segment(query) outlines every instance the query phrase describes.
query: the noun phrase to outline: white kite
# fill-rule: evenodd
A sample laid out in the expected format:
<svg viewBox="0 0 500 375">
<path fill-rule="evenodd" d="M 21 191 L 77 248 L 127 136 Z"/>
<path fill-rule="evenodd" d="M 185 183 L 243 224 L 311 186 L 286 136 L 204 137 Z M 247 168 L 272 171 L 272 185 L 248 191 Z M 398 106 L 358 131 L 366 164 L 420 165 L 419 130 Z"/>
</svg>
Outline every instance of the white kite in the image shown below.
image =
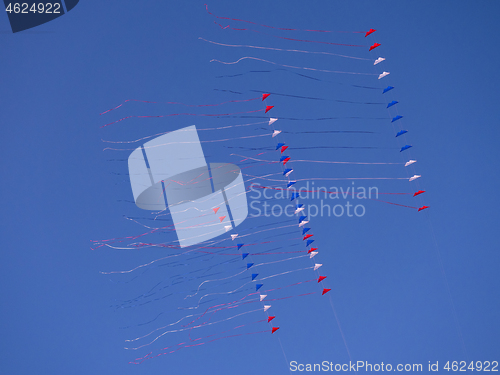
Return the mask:
<svg viewBox="0 0 500 375">
<path fill-rule="evenodd" d="M 390 72 L 385 72 L 385 71 L 379 75 L 378 79 L 380 79 L 390 74 Z"/>
</svg>

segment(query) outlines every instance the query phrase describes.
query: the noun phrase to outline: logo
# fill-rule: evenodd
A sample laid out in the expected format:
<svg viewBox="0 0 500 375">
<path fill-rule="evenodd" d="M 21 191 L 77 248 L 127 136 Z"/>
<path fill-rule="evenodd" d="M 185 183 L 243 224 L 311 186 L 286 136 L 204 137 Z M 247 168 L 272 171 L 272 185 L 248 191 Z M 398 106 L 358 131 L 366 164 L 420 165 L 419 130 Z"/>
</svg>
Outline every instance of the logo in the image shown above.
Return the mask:
<svg viewBox="0 0 500 375">
<path fill-rule="evenodd" d="M 128 159 L 129 174 L 133 194 L 136 205 L 143 210 L 160 211 L 169 209 L 181 248 L 191 246 L 213 238 L 227 232 L 243 222 L 248 215 L 248 208 L 245 185 L 240 168 L 236 165 L 228 163 L 207 163 L 201 145 L 195 125 L 162 135 L 147 142 L 133 151 Z"/>
</svg>

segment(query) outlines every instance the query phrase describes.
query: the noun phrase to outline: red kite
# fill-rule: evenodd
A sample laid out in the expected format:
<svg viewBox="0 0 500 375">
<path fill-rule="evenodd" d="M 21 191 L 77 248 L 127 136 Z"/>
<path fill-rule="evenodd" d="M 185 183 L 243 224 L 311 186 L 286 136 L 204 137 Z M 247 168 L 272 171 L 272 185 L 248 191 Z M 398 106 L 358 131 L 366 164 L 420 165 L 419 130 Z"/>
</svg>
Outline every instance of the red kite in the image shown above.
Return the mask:
<svg viewBox="0 0 500 375">
<path fill-rule="evenodd" d="M 377 30 L 373 29 L 370 29 L 367 33 L 366 31 L 365 37 L 366 37 Z"/>
</svg>

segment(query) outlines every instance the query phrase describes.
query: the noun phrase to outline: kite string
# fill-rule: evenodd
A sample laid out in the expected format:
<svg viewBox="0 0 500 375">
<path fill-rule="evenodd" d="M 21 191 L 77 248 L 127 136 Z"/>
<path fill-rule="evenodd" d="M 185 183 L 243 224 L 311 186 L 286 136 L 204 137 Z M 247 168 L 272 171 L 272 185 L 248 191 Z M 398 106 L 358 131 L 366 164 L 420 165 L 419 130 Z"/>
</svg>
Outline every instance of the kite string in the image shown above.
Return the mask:
<svg viewBox="0 0 500 375">
<path fill-rule="evenodd" d="M 363 165 L 401 165 L 401 163 L 383 162 L 352 162 L 332 161 L 328 161 L 306 160 L 299 160 L 293 159 L 294 162 L 306 162 L 315 163 L 336 164 L 353 164 L 358 165 L 356 164 Z M 258 161 L 268 162 L 272 162 L 274 161 L 268 160 L 260 159 L 248 156 L 232 153 L 234 154 L 230 154 L 230 156 L 236 156 L 243 157 L 247 159 Z"/>
<path fill-rule="evenodd" d="M 143 149 L 149 149 L 153 148 L 166 146 L 174 144 L 193 144 L 206 143 L 223 142 L 232 141 L 240 139 L 245 139 L 261 137 L 266 137 L 270 134 L 260 134 L 258 135 L 251 135 L 239 137 L 230 138 L 217 140 L 206 140 L 202 141 L 198 140 L 194 141 L 176 142 L 172 142 L 157 144 L 150 146 L 144 146 Z M 123 149 L 107 147 L 102 150 L 104 151 L 108 150 L 115 151 L 133 151 L 137 148 L 130 149 L 122 148 Z M 110 143 L 131 143 L 136 141 L 127 141 L 125 142 L 107 142 Z"/>
<path fill-rule="evenodd" d="M 242 124 L 231 125 L 219 127 L 211 128 L 197 128 L 197 131 L 220 130 L 226 129 L 230 128 L 243 127 L 262 124 L 269 122 L 267 121 L 261 121 L 257 122 Z M 133 140 L 129 141 L 112 141 L 101 139 L 102 142 L 108 143 L 119 144 L 134 143 L 155 137 L 170 133 L 170 130 L 165 132 L 158 133 Z M 191 131 L 193 130 L 180 129 L 176 132 L 187 131 Z"/>
<path fill-rule="evenodd" d="M 169 352 L 160 353 L 152 356 L 153 352 L 151 352 L 142 357 L 138 358 L 128 363 L 133 364 L 140 364 L 149 359 L 153 359 L 162 355 L 171 354 L 181 349 L 191 347 L 202 345 L 208 343 L 222 339 L 241 336 L 244 335 L 248 335 L 252 334 L 269 332 L 269 330 L 264 330 L 266 331 L 250 332 L 220 337 L 204 342 L 198 344 L 190 345 L 183 345 L 187 342 L 182 342 L 171 346 L 160 349 L 161 350 L 166 350 L 170 348 L 178 347 L 178 348 Z M 191 342 L 198 341 L 202 339 L 207 338 L 225 333 L 235 329 L 240 328 L 244 326 L 240 325 L 241 326 L 234 327 L 228 330 L 220 332 L 216 334 L 212 334 L 194 339 L 189 338 Z M 255 322 L 247 324 L 248 325 L 263 322 L 263 319 Z"/>
<path fill-rule="evenodd" d="M 352 363 L 352 358 L 346 339 L 343 331 L 335 308 L 330 294 L 329 296 L 329 301 L 336 320 L 343 342 L 350 360 Z"/>
<path fill-rule="evenodd" d="M 252 99 L 236 100 L 232 100 L 220 103 L 214 104 L 210 104 L 192 105 L 179 102 L 163 102 L 149 101 L 134 99 L 128 99 L 126 100 L 121 104 L 115 107 L 105 111 L 98 115 L 102 115 L 117 109 L 123 106 L 125 103 L 133 101 L 134 102 L 138 102 L 152 104 L 174 104 L 181 105 L 189 107 L 205 107 L 218 106 L 229 103 L 242 102 L 257 100 L 261 98 L 250 98 Z"/>
<path fill-rule="evenodd" d="M 462 330 L 449 284 L 447 275 L 444 267 L 440 250 L 439 246 L 437 242 L 433 226 L 428 213 L 426 215 L 427 220 L 431 233 L 434 244 L 436 255 L 441 273 L 445 286 L 447 292 L 448 302 L 452 311 L 452 314 L 454 319 L 455 327 L 464 356 L 467 358 L 467 362 L 469 362 L 469 357 L 463 336 Z M 410 167 L 415 175 L 416 173 L 415 165 L 411 165 Z M 411 150 L 407 150 L 407 154 L 412 160 L 412 154 Z M 416 183 L 418 191 L 420 189 L 420 184 L 417 179 Z M 399 115 L 398 106 L 395 106 L 396 115 Z M 394 122 L 392 124 L 393 130 L 396 131 Z M 419 199 L 422 205 L 422 198 L 419 194 Z M 388 106 L 387 111 L 389 113 L 389 117 L 391 117 L 389 108 Z M 407 176 L 410 177 L 410 175 L 407 168 Z M 404 138 L 406 142 L 406 136 L 407 135 L 403 134 Z M 403 130 L 401 125 L 399 130 Z M 404 123 L 400 120 L 402 125 Z"/>
<path fill-rule="evenodd" d="M 212 306 L 208 308 L 202 314 L 194 314 L 188 315 L 173 323 L 171 323 L 163 327 L 157 328 L 145 335 L 132 339 L 124 340 L 127 342 L 133 342 L 147 337 L 156 331 L 177 324 L 184 319 L 193 316 L 199 316 L 189 323 L 182 326 L 182 328 L 175 330 L 170 330 L 163 332 L 147 343 L 136 347 L 127 347 L 124 349 L 136 350 L 152 344 L 165 335 L 169 333 L 174 333 L 189 330 L 189 333 L 193 329 L 207 326 L 231 320 L 237 317 L 262 310 L 262 308 L 255 309 L 250 311 L 246 311 L 223 319 L 215 322 L 210 322 L 211 319 L 216 312 L 226 309 L 238 307 L 241 305 L 235 305 L 235 304 L 252 295 L 258 294 L 258 292 L 253 292 L 235 301 Z M 189 326 L 201 318 L 209 312 L 211 310 L 211 315 L 208 320 L 197 325 L 187 328 Z M 282 297 L 274 299 L 271 301 L 286 299 L 294 297 L 300 297 L 314 294 L 315 292 L 307 293 Z M 312 280 L 304 281 L 274 289 L 280 289 L 298 285 L 304 282 L 308 282 Z M 263 302 L 256 299 L 241 303 L 244 304 L 258 302 Z M 266 293 L 270 291 L 267 289 Z M 217 308 L 216 311 L 212 309 Z"/>
<path fill-rule="evenodd" d="M 283 28 L 271 26 L 241 19 L 240 19 L 225 17 L 218 16 L 208 11 L 208 5 L 204 4 L 206 7 L 206 12 L 216 18 L 221 19 L 242 22 L 247 23 L 268 28 L 276 29 L 286 31 L 305 31 L 312 32 L 335 33 L 367 33 L 364 31 L 339 31 L 323 30 L 305 29 L 287 28 Z"/>
<path fill-rule="evenodd" d="M 229 47 L 242 48 L 251 48 L 265 50 L 270 50 L 288 52 L 294 52 L 312 54 L 319 54 L 335 56 L 354 59 L 361 60 L 372 60 L 369 59 L 357 57 L 345 55 L 328 52 L 320 51 L 310 51 L 304 50 L 288 49 L 284 49 L 272 47 L 268 47 L 249 45 L 237 45 L 227 44 L 216 42 L 199 37 L 198 39 L 205 41 L 212 44 Z"/>
<path fill-rule="evenodd" d="M 165 115 L 155 115 L 157 116 L 149 115 L 145 115 L 141 116 L 135 115 L 127 116 L 118 120 L 111 122 L 101 126 L 100 128 L 103 128 L 108 126 L 125 120 L 131 118 L 161 118 L 175 116 L 180 116 L 184 115 L 189 116 L 205 116 L 209 117 L 228 116 L 232 115 L 241 114 L 260 112 L 264 110 L 253 110 L 255 111 L 237 112 L 233 113 L 215 114 L 204 114 L 182 113 L 177 113 Z"/>
<path fill-rule="evenodd" d="M 184 299 L 197 295 L 199 291 L 201 286 L 205 283 L 211 282 L 214 281 L 220 281 L 229 279 L 242 274 L 243 273 L 247 271 L 247 269 L 244 269 L 244 270 L 233 275 L 229 276 L 225 278 L 215 279 L 208 279 L 199 284 L 195 294 L 185 295 Z M 263 263 L 256 264 L 251 267 L 254 269 L 260 266 L 265 265 L 283 262 L 285 261 L 292 260 L 302 257 L 307 256 L 305 255 L 298 255 L 300 256 L 291 257 Z"/>
<path fill-rule="evenodd" d="M 462 350 L 468 362 L 469 362 L 469 356 L 466 347 L 463 335 L 462 330 L 451 291 L 447 275 L 443 264 L 441 252 L 435 236 L 434 228 L 431 221 L 428 212 L 426 216 L 430 228 L 438 261 L 438 262 L 444 282 L 446 288 L 448 300 L 451 308 L 454 319 L 455 327 L 457 331 Z"/>
<path fill-rule="evenodd" d="M 251 29 L 243 28 L 234 28 L 229 25 L 225 26 L 225 27 L 218 23 L 214 21 L 214 23 L 220 27 L 222 29 L 228 29 L 236 31 L 249 31 L 280 39 L 292 41 L 303 42 L 323 44 L 339 46 L 356 47 L 369 47 L 366 45 L 358 45 L 341 43 L 327 42 L 312 40 L 307 40 L 292 38 L 284 37 L 270 34 L 260 31 Z"/>
<path fill-rule="evenodd" d="M 172 323 L 166 325 L 162 327 L 159 327 L 144 335 L 132 339 L 124 340 L 127 342 L 133 342 L 147 337 L 157 331 L 179 323 L 183 320 L 190 317 L 203 315 L 209 311 L 209 310 L 223 306 L 227 306 L 229 307 L 232 305 L 239 303 L 248 297 L 253 295 L 257 293 L 250 293 L 243 297 L 238 300 L 237 300 L 230 302 L 220 304 L 208 307 L 203 313 L 187 315 L 176 321 Z M 251 302 L 256 302 L 254 301 L 248 301 Z"/>
<path fill-rule="evenodd" d="M 243 60 L 248 59 L 265 62 L 271 64 L 284 67 L 296 69 L 301 69 L 306 70 L 323 72 L 332 73 L 336 73 L 356 75 L 367 75 L 372 76 L 378 74 L 368 73 L 355 72 L 339 71 L 320 69 L 307 67 L 301 67 L 283 64 L 281 64 L 271 61 L 259 58 L 248 56 L 244 56 L 237 60 L 232 62 L 226 62 L 216 59 L 209 60 L 212 62 L 218 62 L 227 65 L 231 65 L 236 64 Z"/>
</svg>

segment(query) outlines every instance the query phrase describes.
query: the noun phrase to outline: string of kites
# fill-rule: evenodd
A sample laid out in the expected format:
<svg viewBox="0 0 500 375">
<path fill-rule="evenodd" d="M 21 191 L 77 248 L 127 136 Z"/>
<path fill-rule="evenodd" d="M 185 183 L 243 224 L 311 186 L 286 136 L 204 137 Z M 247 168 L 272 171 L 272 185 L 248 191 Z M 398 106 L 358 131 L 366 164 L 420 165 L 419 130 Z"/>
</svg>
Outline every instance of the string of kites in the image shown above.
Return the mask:
<svg viewBox="0 0 500 375">
<path fill-rule="evenodd" d="M 320 263 L 316 263 L 313 259 L 319 252 L 319 247 L 314 247 L 315 240 L 312 228 L 308 226 L 309 220 L 305 213 L 306 208 L 304 204 L 300 203 L 300 189 L 299 192 L 293 192 L 290 199 L 295 202 L 295 210 L 294 212 L 298 219 L 298 227 L 301 232 L 301 236 L 309 258 L 312 263 L 311 267 L 317 276 L 317 282 L 321 287 L 321 295 L 325 295 L 332 290 L 326 284 L 327 275 L 320 275 L 318 270 L 324 265 Z M 276 316 L 270 314 L 271 304 L 266 303 L 267 294 L 260 293 L 264 285 L 263 280 L 260 280 L 259 274 L 254 271 L 251 253 L 245 251 L 246 247 L 244 242 L 236 243 L 236 247 L 241 257 L 241 261 L 246 262 L 246 270 L 250 273 L 249 277 L 253 283 L 255 280 L 255 294 L 259 294 L 259 300 L 263 305 L 263 309 L 267 316 L 267 323 L 271 325 L 271 333 L 273 334 L 281 328 L 276 323 Z M 268 124 L 272 130 L 271 137 L 276 140 L 275 149 L 277 156 L 276 158 L 281 165 L 283 178 L 285 179 L 287 190 L 297 182 L 292 178 L 294 170 L 288 163 L 293 159 L 285 152 L 289 147 L 285 142 L 281 142 L 279 138 L 282 131 L 275 128 L 274 124 L 278 121 L 278 118 L 270 117 Z M 263 93 L 261 100 L 266 108 L 258 111 L 263 111 L 267 114 L 273 110 L 274 105 L 267 105 L 268 99 L 272 94 L 268 93 Z M 403 116 L 397 115 L 391 118 L 391 124 L 398 122 L 399 125 Z M 105 125 L 103 127 L 123 120 L 130 117 L 165 117 L 163 116 L 130 116 Z M 398 139 L 409 131 L 401 129 L 394 135 Z M 405 152 L 413 146 L 409 144 L 405 144 L 400 148 L 399 152 Z M 382 45 L 379 43 L 374 43 L 368 48 L 371 52 Z M 383 95 L 394 89 L 394 86 L 388 86 L 381 91 Z M 373 60 L 373 65 L 377 65 L 386 60 L 382 57 Z M 391 73 L 384 71 L 378 75 L 378 80 L 382 79 Z M 393 100 L 387 104 L 387 109 L 395 106 L 399 101 Z M 411 158 L 403 165 L 407 167 L 417 162 Z M 422 176 L 416 174 L 409 178 L 410 183 L 418 179 Z M 425 193 L 425 190 L 418 190 L 412 195 L 415 197 Z M 237 234 L 230 234 L 231 241 L 235 241 L 240 236 Z M 365 38 L 375 32 L 375 29 L 371 29 L 365 33 Z M 424 205 L 418 208 L 419 212 L 428 208 L 429 206 Z M 219 216 L 220 224 L 226 220 L 226 216 Z M 212 210 L 217 216 L 220 207 L 216 207 Z M 225 227 L 227 233 L 233 227 L 229 225 Z M 122 106 L 122 103 L 119 106 L 101 114 L 103 114 Z M 221 114 L 211 115 L 205 114 L 205 116 L 220 116 Z M 248 99 L 251 100 L 259 99 L 261 98 Z M 187 115 L 197 115 L 195 114 L 184 114 Z M 416 209 L 418 207 L 410 207 Z"/>
<path fill-rule="evenodd" d="M 295 214 L 299 215 L 298 220 L 298 227 L 302 229 L 303 240 L 310 259 L 314 258 L 319 252 L 319 247 L 313 247 L 314 239 L 314 234 L 311 233 L 311 228 L 306 226 L 309 222 L 307 216 L 300 214 L 307 208 L 302 204 L 297 202 L 300 198 L 300 193 L 296 192 L 291 194 L 291 201 L 297 200 Z M 283 154 L 289 148 L 285 143 L 277 141 L 275 150 L 279 152 L 279 162 L 281 163 L 283 176 L 287 179 L 287 188 L 289 188 L 297 182 L 289 178 L 294 170 L 291 168 L 286 168 L 286 164 L 291 160 L 290 156 Z M 247 259 L 251 254 L 244 251 L 245 243 L 238 243 L 236 246 L 241 253 L 241 260 L 247 260 L 246 269 L 250 270 L 254 264 Z M 332 290 L 324 285 L 324 280 L 328 277 L 323 275 L 318 274 L 317 282 L 321 284 L 323 296 Z M 279 118 L 270 118 L 268 125 L 273 127 L 272 139 L 276 137 L 283 131 L 274 128 L 274 124 Z M 269 112 L 275 107 L 272 105 L 267 105 L 267 99 L 272 94 L 264 93 L 261 98 L 266 104 L 265 109 L 265 113 Z M 267 322 L 269 323 L 277 317 L 269 314 L 268 311 L 272 306 L 264 303 L 263 311 L 267 313 Z M 369 47 L 369 52 L 382 45 L 379 43 L 375 43 Z M 256 293 L 263 287 L 264 283 L 255 283 Z M 383 90 L 382 95 L 395 88 L 394 86 L 388 86 Z M 313 271 L 317 271 L 323 265 L 319 263 L 314 263 Z M 393 100 L 387 104 L 387 108 L 397 105 L 398 101 Z M 391 124 L 399 120 L 404 116 L 398 115 L 392 118 Z M 413 146 L 407 144 L 401 147 L 400 152 L 407 150 Z M 391 73 L 385 71 L 378 76 L 380 80 Z M 256 279 L 260 274 L 252 272 L 250 276 L 252 281 Z M 379 57 L 374 62 L 374 66 L 385 60 L 385 58 Z M 272 324 L 271 333 L 274 333 L 281 328 Z M 405 168 L 417 161 L 411 159 L 405 163 Z M 415 175 L 409 178 L 410 182 L 415 180 L 421 177 L 421 175 Z M 401 130 L 395 135 L 398 137 L 406 133 L 408 130 Z M 414 197 L 426 192 L 423 190 L 419 190 L 413 194 Z M 260 294 L 260 302 L 263 302 L 267 296 L 266 294 Z M 374 28 L 365 33 L 365 37 L 375 32 Z M 419 212 L 430 207 L 424 205 L 418 209 Z M 238 234 L 230 234 L 233 241 L 238 237 Z M 217 214 L 218 208 L 215 208 L 213 213 Z M 225 218 L 225 216 L 219 218 L 222 222 Z"/>
</svg>

